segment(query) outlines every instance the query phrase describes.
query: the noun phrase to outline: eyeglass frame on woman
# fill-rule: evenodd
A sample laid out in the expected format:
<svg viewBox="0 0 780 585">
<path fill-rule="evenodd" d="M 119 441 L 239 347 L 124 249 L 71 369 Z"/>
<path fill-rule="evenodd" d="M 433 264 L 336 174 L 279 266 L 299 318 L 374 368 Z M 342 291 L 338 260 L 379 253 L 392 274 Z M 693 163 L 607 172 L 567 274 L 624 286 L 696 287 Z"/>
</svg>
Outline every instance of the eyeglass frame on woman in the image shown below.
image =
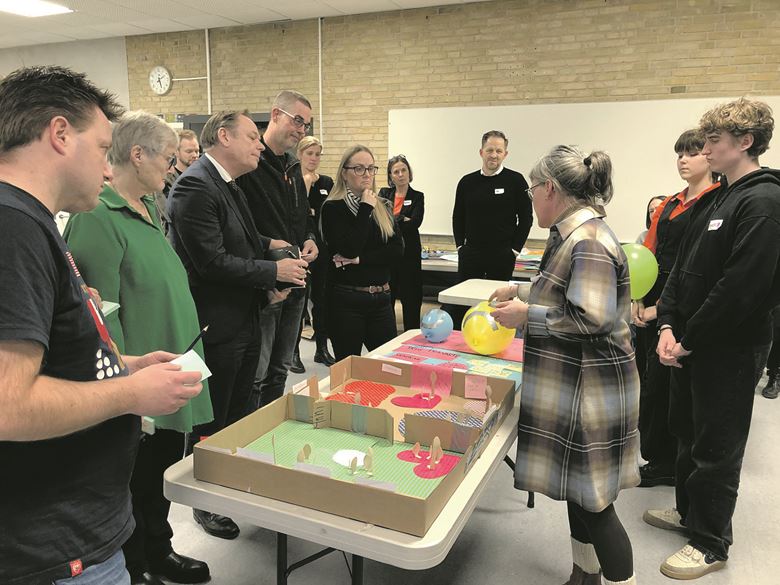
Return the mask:
<svg viewBox="0 0 780 585">
<path fill-rule="evenodd" d="M 293 124 L 298 128 L 303 127 L 306 132 L 312 131 L 313 125 L 311 122 L 307 122 L 299 115 L 294 115 L 288 112 L 281 108 L 277 109 L 293 120 Z"/>
<path fill-rule="evenodd" d="M 544 181 L 540 182 L 533 185 L 526 189 L 527 196 L 528 196 L 531 201 L 533 201 L 534 200 L 533 191 L 536 187 L 544 185 L 548 181 Z"/>
<path fill-rule="evenodd" d="M 369 166 L 357 165 L 352 166 L 344 166 L 343 169 L 348 170 L 352 170 L 356 176 L 365 176 L 367 172 L 372 176 L 374 176 L 378 173 L 379 167 L 375 165 Z M 363 170 L 362 172 L 358 173 L 357 169 L 359 169 L 362 168 Z M 369 173 L 369 169 L 371 172 Z"/>
</svg>

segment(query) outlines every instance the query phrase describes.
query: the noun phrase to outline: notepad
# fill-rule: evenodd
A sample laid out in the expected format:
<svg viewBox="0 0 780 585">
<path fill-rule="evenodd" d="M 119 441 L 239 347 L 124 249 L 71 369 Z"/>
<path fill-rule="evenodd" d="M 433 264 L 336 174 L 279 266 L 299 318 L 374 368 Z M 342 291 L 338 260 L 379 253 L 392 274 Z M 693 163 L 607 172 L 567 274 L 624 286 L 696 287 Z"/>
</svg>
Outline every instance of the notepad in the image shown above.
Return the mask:
<svg viewBox="0 0 780 585">
<path fill-rule="evenodd" d="M 191 350 L 170 362 L 172 363 L 180 365 L 183 371 L 197 371 L 201 373 L 201 377 L 200 381 L 209 378 L 212 374 L 209 369 L 199 355 L 193 350 Z"/>
</svg>

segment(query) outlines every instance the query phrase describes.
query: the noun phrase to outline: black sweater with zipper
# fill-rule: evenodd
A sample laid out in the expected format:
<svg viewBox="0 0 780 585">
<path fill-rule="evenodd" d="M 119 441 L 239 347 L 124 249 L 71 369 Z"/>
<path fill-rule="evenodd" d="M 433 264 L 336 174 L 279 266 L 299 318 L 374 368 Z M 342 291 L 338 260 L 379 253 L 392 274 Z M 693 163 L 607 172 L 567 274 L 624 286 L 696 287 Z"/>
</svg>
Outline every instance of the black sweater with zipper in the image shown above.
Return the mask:
<svg viewBox="0 0 780 585">
<path fill-rule="evenodd" d="M 314 226 L 300 164 L 297 158 L 288 153 L 278 156 L 261 139 L 265 148 L 256 169 L 235 179 L 245 194 L 254 220 L 260 234 L 269 238 L 285 240 L 291 244 L 301 247 L 307 239 L 314 239 Z"/>
<path fill-rule="evenodd" d="M 658 304 L 659 326 L 671 324 L 675 336 L 686 350 L 695 351 L 702 348 L 728 345 L 745 346 L 768 344 L 771 339 L 771 320 L 768 314 L 780 301 L 780 170 L 760 169 L 748 174 L 697 204 L 691 212 L 690 224 L 681 244 L 676 261 Z"/>
</svg>

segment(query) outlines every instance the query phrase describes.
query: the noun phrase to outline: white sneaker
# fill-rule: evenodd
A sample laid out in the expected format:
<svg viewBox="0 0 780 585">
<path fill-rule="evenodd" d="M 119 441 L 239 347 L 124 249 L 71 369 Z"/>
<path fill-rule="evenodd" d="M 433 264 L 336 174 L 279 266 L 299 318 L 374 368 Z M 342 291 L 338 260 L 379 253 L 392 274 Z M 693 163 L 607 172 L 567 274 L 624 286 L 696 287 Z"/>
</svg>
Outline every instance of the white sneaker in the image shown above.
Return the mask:
<svg viewBox="0 0 780 585">
<path fill-rule="evenodd" d="M 666 559 L 660 568 L 661 572 L 668 577 L 675 579 L 686 580 L 696 579 L 710 573 L 721 569 L 725 567 L 727 561 L 720 561 L 701 551 L 690 545 L 686 545 L 682 549 Z"/>
<path fill-rule="evenodd" d="M 649 525 L 663 529 L 677 531 L 683 533 L 687 533 L 687 527 L 682 523 L 680 514 L 675 508 L 664 510 L 646 510 L 643 516 L 643 520 Z"/>
</svg>

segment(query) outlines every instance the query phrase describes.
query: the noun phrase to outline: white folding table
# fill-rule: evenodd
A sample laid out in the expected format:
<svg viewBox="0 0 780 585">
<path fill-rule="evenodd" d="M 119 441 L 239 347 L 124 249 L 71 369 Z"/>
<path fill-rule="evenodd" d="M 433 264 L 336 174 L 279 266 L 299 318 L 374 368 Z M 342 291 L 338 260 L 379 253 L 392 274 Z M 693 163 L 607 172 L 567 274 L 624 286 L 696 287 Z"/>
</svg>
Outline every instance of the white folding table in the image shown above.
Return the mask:
<svg viewBox="0 0 780 585">
<path fill-rule="evenodd" d="M 495 470 L 506 460 L 512 466 L 506 454 L 516 438 L 519 408 L 516 404 L 504 420 L 478 460 L 473 465 L 425 536 L 419 537 L 296 505 L 194 479 L 192 455 L 169 467 L 164 476 L 164 493 L 169 500 L 188 506 L 242 519 L 277 533 L 277 585 L 285 585 L 291 571 L 334 551 L 343 551 L 352 554 L 351 578 L 353 585 L 363 585 L 363 559 L 367 558 L 406 569 L 417 570 L 434 567 L 443 561 L 464 527 Z M 301 561 L 288 565 L 287 540 L 288 535 L 328 547 Z M 414 329 L 405 333 L 370 353 L 377 356 L 388 353 L 420 332 Z M 328 379 L 321 381 L 322 390 L 328 389 Z"/>
</svg>

